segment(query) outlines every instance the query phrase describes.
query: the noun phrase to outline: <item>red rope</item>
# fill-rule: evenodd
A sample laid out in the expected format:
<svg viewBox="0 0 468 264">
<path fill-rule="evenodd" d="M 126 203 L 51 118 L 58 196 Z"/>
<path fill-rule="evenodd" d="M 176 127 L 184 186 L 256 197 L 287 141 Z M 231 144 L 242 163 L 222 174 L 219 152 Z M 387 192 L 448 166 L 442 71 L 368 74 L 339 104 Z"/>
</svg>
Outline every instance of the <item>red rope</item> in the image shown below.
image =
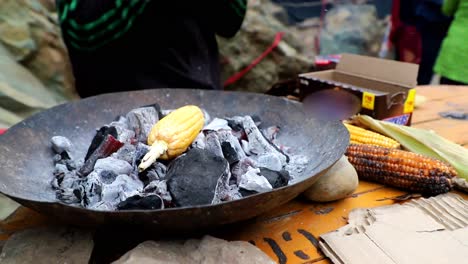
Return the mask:
<svg viewBox="0 0 468 264">
<path fill-rule="evenodd" d="M 228 86 L 236 82 L 254 67 L 258 64 L 269 54 L 277 47 L 281 40 L 284 34 L 284 32 L 278 32 L 275 37 L 273 43 L 258 57 L 254 60 L 245 68 L 244 69 L 228 78 L 224 83 L 224 87 Z"/>
</svg>

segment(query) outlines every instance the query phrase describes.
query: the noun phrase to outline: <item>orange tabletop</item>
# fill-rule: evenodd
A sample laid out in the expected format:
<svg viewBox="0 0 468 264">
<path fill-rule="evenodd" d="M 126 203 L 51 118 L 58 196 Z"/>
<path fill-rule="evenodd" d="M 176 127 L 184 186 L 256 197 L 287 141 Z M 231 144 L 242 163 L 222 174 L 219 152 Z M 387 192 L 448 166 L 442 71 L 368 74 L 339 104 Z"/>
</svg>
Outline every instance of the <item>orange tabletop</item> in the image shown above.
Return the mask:
<svg viewBox="0 0 468 264">
<path fill-rule="evenodd" d="M 392 198 L 405 194 L 404 192 L 377 184 L 361 181 L 355 193 L 342 200 L 329 203 L 315 203 L 307 201 L 300 197 L 263 215 L 221 232 L 220 237 L 229 240 L 244 240 L 253 243 L 279 263 L 330 263 L 319 250 L 317 246 L 320 235 L 334 230 L 347 224 L 347 216 L 352 209 L 388 205 L 395 202 Z M 414 113 L 412 126 L 433 130 L 445 137 L 468 148 L 468 121 L 441 118 L 439 113 L 443 111 L 468 111 L 468 87 L 460 86 L 418 86 L 417 94 L 423 96 L 426 100 L 423 104 L 417 107 Z M 21 206 L 15 213 L 0 223 L 0 241 L 5 240 L 14 232 L 28 228 L 54 224 L 53 220 Z M 457 192 L 467 200 L 468 195 Z"/>
</svg>

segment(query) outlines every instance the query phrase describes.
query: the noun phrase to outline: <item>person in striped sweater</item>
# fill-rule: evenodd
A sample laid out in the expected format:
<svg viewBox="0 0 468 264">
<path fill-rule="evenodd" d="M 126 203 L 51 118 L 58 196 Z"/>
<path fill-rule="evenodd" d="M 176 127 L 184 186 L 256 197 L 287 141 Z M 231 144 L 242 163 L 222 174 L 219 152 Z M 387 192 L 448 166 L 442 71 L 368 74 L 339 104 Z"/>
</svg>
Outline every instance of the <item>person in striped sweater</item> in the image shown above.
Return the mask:
<svg viewBox="0 0 468 264">
<path fill-rule="evenodd" d="M 112 92 L 157 88 L 177 88 L 222 89 L 218 56 L 219 58 L 216 35 L 226 38 L 231 38 L 239 31 L 246 13 L 247 0 L 207 0 L 201 1 L 179 0 L 164 1 L 150 0 L 56 0 L 57 7 L 63 40 L 67 47 L 73 71 L 77 92 L 82 98 Z"/>
</svg>

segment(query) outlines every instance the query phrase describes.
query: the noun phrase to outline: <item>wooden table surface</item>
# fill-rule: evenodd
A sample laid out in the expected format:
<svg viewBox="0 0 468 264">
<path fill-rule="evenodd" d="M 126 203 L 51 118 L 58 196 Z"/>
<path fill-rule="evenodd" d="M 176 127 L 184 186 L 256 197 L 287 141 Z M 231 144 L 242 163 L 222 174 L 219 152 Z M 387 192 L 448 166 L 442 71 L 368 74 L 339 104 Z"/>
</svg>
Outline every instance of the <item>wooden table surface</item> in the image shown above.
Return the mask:
<svg viewBox="0 0 468 264">
<path fill-rule="evenodd" d="M 225 230 L 220 236 L 225 239 L 250 241 L 279 263 L 330 263 L 318 249 L 317 245 L 320 235 L 334 230 L 347 224 L 347 217 L 350 211 L 355 208 L 364 208 L 387 205 L 394 203 L 391 198 L 405 194 L 404 192 L 377 184 L 362 181 L 354 194 L 340 201 L 329 203 L 314 203 L 298 198 L 272 211 L 247 222 L 240 227 L 236 227 L 231 230 Z M 468 148 L 468 121 L 442 118 L 439 113 L 445 111 L 463 111 L 468 112 L 468 87 L 462 86 L 418 86 L 416 94 L 424 96 L 427 100 L 421 105 L 417 107 L 413 115 L 413 126 L 433 130 L 442 136 Z M 16 212 L 0 223 L 0 241 L 5 240 L 13 233 L 28 228 L 53 224 L 53 220 L 21 206 Z M 468 195 L 457 192 L 467 200 Z"/>
</svg>

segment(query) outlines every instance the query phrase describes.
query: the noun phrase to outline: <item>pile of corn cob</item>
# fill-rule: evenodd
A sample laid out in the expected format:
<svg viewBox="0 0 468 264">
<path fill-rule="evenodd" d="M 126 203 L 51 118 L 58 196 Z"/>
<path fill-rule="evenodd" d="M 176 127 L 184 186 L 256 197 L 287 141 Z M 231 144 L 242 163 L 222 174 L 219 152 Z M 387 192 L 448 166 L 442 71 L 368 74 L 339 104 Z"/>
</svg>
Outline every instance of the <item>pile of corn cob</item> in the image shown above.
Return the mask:
<svg viewBox="0 0 468 264">
<path fill-rule="evenodd" d="M 438 159 L 424 155 L 401 149 L 400 143 L 393 139 L 378 133 L 348 123 L 344 123 L 350 134 L 350 144 L 345 154 L 356 170 L 360 179 L 371 181 L 398 188 L 427 195 L 435 195 L 448 192 L 453 188 L 453 184 L 452 179 L 457 176 L 456 170 L 450 165 Z"/>
</svg>

